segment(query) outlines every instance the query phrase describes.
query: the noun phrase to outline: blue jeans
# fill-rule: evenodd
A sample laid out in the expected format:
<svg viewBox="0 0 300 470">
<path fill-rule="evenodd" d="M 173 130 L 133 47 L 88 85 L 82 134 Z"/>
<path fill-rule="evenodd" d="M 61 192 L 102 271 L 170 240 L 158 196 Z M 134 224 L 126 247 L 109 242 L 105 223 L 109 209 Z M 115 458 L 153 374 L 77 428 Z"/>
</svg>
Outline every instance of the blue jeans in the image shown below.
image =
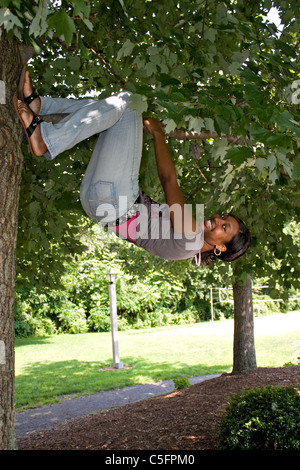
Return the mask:
<svg viewBox="0 0 300 470">
<path fill-rule="evenodd" d="M 99 222 L 106 223 L 112 222 L 124 215 L 131 207 L 137 199 L 139 192 L 139 170 L 142 151 L 142 138 L 143 134 L 142 119 L 136 112 L 128 107 L 130 103 L 130 93 L 123 92 L 103 100 L 81 99 L 71 99 L 42 97 L 40 115 L 55 114 L 68 114 L 59 123 L 55 124 L 45 122 L 41 123 L 41 133 L 48 150 L 45 157 L 51 160 L 61 153 L 73 147 L 80 142 L 96 134 L 100 134 L 96 144 L 81 185 L 80 194 L 81 203 L 86 213 L 93 219 Z"/>
</svg>

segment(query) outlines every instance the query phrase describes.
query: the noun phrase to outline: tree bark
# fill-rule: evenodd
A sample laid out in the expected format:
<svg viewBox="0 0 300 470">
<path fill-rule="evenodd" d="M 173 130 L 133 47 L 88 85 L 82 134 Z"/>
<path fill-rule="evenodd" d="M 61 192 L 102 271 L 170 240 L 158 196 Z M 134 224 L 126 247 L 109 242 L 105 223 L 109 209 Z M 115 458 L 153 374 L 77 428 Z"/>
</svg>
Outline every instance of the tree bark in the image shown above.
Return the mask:
<svg viewBox="0 0 300 470">
<path fill-rule="evenodd" d="M 17 44 L 14 40 L 8 41 L 3 30 L 0 42 L 0 69 L 1 91 L 0 116 L 0 186 L 1 190 L 0 205 L 0 450 L 16 450 L 15 415 L 14 375 L 14 308 L 16 264 L 16 245 L 18 225 L 18 210 L 20 181 L 23 164 L 23 158 L 21 150 L 22 136 L 22 129 L 15 114 L 12 104 L 12 97 L 16 91 L 18 78 L 21 68 L 21 58 Z"/>
<path fill-rule="evenodd" d="M 254 322 L 253 313 L 252 290 L 252 283 L 251 278 L 248 274 L 246 282 L 243 286 L 238 283 L 233 284 L 234 308 L 234 349 L 233 374 L 245 374 L 249 373 L 257 368 L 254 339 Z"/>
<path fill-rule="evenodd" d="M 200 131 L 202 132 L 188 131 L 175 129 L 175 130 L 171 132 L 166 134 L 168 137 L 172 137 L 179 140 L 202 140 L 213 139 L 222 137 L 226 138 L 229 142 L 238 145 L 244 142 L 243 140 L 236 136 L 232 135 L 228 135 L 222 136 L 215 132 L 211 132 L 206 130 Z"/>
</svg>

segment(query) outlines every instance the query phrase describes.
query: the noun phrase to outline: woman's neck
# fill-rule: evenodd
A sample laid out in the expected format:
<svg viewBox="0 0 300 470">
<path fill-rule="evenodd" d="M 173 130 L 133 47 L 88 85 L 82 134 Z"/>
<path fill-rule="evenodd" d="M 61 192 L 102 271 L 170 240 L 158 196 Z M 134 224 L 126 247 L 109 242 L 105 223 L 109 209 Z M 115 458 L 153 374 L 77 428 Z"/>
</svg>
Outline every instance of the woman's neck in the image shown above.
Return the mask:
<svg viewBox="0 0 300 470">
<path fill-rule="evenodd" d="M 202 245 L 201 252 L 213 251 L 212 250 L 214 249 L 214 245 L 210 244 L 204 240 L 203 247 Z"/>
</svg>

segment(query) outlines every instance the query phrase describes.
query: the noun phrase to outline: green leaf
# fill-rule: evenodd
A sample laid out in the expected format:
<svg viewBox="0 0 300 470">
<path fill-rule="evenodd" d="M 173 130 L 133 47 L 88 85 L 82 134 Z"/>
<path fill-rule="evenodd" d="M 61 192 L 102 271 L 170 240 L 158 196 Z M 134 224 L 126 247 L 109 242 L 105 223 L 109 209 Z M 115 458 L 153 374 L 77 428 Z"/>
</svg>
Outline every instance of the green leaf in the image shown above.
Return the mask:
<svg viewBox="0 0 300 470">
<path fill-rule="evenodd" d="M 251 101 L 255 101 L 256 103 L 261 102 L 265 99 L 265 94 L 258 89 L 256 85 L 252 84 L 247 84 L 245 87 L 245 91 L 244 95 L 245 99 Z"/>
<path fill-rule="evenodd" d="M 294 120 L 294 116 L 286 110 L 277 114 L 275 111 L 272 117 L 272 121 L 276 123 L 279 129 L 282 131 L 290 130 L 295 133 L 297 137 L 300 137 L 300 129 L 299 124 L 298 122 Z"/>
<path fill-rule="evenodd" d="M 271 135 L 265 139 L 265 141 L 266 143 L 271 145 L 272 146 L 280 146 L 287 147 L 290 145 L 292 138 L 289 136 L 285 134 L 281 133 L 278 133 Z"/>
<path fill-rule="evenodd" d="M 12 29 L 16 26 L 22 28 L 22 24 L 18 18 L 18 17 L 13 14 L 8 8 L 1 8 L 0 11 L 0 27 L 4 25 L 4 29 L 8 31 Z"/>
<path fill-rule="evenodd" d="M 147 97 L 143 95 L 137 94 L 133 94 L 131 97 L 131 102 L 129 107 L 132 109 L 136 110 L 137 114 L 140 115 L 147 111 L 148 108 Z"/>
<path fill-rule="evenodd" d="M 281 131 L 284 131 L 291 128 L 291 122 L 294 118 L 293 115 L 286 110 L 284 112 L 278 113 L 275 112 L 273 116 L 272 115 L 273 121 L 277 123 L 278 127 Z"/>
<path fill-rule="evenodd" d="M 260 127 L 256 125 L 250 125 L 250 129 L 249 130 L 252 137 L 258 142 L 265 143 L 266 139 L 272 136 L 271 132 L 262 127 Z"/>
<path fill-rule="evenodd" d="M 223 159 L 226 155 L 226 154 L 228 147 L 228 142 L 226 138 L 222 137 L 222 138 L 216 140 L 213 147 L 212 153 L 215 158 L 216 158 L 220 157 L 223 161 Z"/>
<path fill-rule="evenodd" d="M 294 57 L 294 49 L 290 46 L 284 42 L 279 40 L 278 39 L 277 43 L 280 49 L 288 56 Z"/>
<path fill-rule="evenodd" d="M 63 37 L 67 45 L 70 45 L 72 41 L 74 33 L 76 32 L 74 21 L 72 19 L 65 11 L 61 10 L 56 12 L 49 17 L 48 23 L 50 28 L 55 30 L 59 37 Z"/>
<path fill-rule="evenodd" d="M 232 62 L 229 66 L 228 68 L 229 72 L 233 75 L 237 75 L 237 77 L 240 73 L 241 63 L 239 62 Z"/>
<path fill-rule="evenodd" d="M 174 120 L 170 119 L 165 119 L 164 122 L 166 125 L 165 130 L 166 134 L 167 134 L 175 130 L 176 128 L 176 124 Z"/>
<path fill-rule="evenodd" d="M 216 132 L 220 135 L 225 135 L 230 133 L 230 128 L 228 124 L 222 117 L 218 116 L 215 119 L 215 126 Z"/>
<path fill-rule="evenodd" d="M 31 217 L 35 218 L 37 214 L 40 210 L 40 203 L 38 201 L 34 201 L 28 206 Z"/>
<path fill-rule="evenodd" d="M 83 18 L 84 25 L 85 24 L 88 28 L 88 29 L 92 31 L 93 29 L 93 25 L 89 19 L 85 18 Z"/>
<path fill-rule="evenodd" d="M 157 68 L 155 64 L 151 62 L 148 62 L 144 68 L 145 72 L 147 77 L 149 77 L 154 74 L 156 73 Z"/>
<path fill-rule="evenodd" d="M 202 118 L 198 117 L 197 118 L 191 117 L 189 121 L 189 128 L 190 130 L 194 130 L 195 132 L 200 133 L 201 131 L 204 127 L 204 121 Z"/>
<path fill-rule="evenodd" d="M 255 165 L 258 170 L 261 171 L 266 167 L 266 159 L 264 158 L 257 158 L 255 161 Z"/>
<path fill-rule="evenodd" d="M 124 14 L 128 17 L 128 16 L 125 5 L 124 6 L 124 2 L 123 0 L 119 0 L 119 2 L 123 10 Z"/>
<path fill-rule="evenodd" d="M 258 82 L 261 80 L 259 76 L 259 75 L 249 68 L 249 63 L 247 68 L 246 68 L 240 73 L 241 77 L 245 78 L 248 82 Z"/>
<path fill-rule="evenodd" d="M 232 148 L 227 151 L 226 155 L 225 160 L 230 160 L 234 165 L 238 166 L 242 164 L 243 162 L 252 157 L 252 152 L 251 148 L 243 146 L 239 146 L 241 147 Z"/>
<path fill-rule="evenodd" d="M 217 34 L 217 30 L 212 28 L 206 28 L 204 32 L 204 38 L 209 40 L 209 41 L 213 43 L 215 42 L 215 38 Z"/>
<path fill-rule="evenodd" d="M 159 75 L 159 79 L 161 83 L 162 87 L 164 87 L 168 85 L 180 85 L 181 83 L 180 81 L 171 76 L 164 73 L 162 73 Z"/>
<path fill-rule="evenodd" d="M 126 57 L 132 54 L 133 49 L 135 45 L 136 44 L 132 43 L 128 38 L 124 43 L 120 50 L 118 52 L 117 56 L 117 60 L 119 60 L 123 57 Z"/>
<path fill-rule="evenodd" d="M 46 19 L 48 13 L 47 6 L 45 3 L 41 2 L 38 9 L 36 13 L 36 16 L 34 17 L 29 29 L 29 34 L 32 35 L 33 33 L 34 37 L 37 37 L 43 35 L 47 30 L 48 29 L 48 25 Z"/>
<path fill-rule="evenodd" d="M 215 132 L 214 121 L 212 118 L 204 118 L 205 126 L 206 130 L 210 131 L 211 132 Z"/>
<path fill-rule="evenodd" d="M 176 122 L 178 125 L 182 118 L 182 116 L 178 110 L 176 106 L 173 102 L 169 101 L 162 101 L 158 100 L 157 103 L 163 107 L 168 111 L 168 117 Z"/>
<path fill-rule="evenodd" d="M 300 158 L 298 158 L 294 161 L 294 165 L 292 173 L 292 178 L 293 180 L 300 179 Z"/>
<path fill-rule="evenodd" d="M 86 18 L 89 16 L 90 10 L 90 5 L 88 4 L 83 0 L 75 0 L 73 1 L 74 9 L 74 15 L 77 16 L 77 15 L 81 16 L 82 13 Z"/>
<path fill-rule="evenodd" d="M 183 93 L 176 91 L 171 94 L 172 101 L 173 100 L 177 102 L 183 102 L 187 99 L 186 98 L 183 94 Z"/>
</svg>

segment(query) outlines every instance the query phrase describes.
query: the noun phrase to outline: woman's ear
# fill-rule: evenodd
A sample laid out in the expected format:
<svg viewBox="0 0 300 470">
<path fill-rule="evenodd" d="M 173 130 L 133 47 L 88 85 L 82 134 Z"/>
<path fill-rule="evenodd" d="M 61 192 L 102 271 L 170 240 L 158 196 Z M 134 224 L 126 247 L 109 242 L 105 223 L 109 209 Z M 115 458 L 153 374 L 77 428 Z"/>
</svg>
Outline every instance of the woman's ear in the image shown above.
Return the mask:
<svg viewBox="0 0 300 470">
<path fill-rule="evenodd" d="M 215 248 L 216 249 L 222 252 L 223 252 L 227 251 L 227 249 L 226 245 L 222 244 L 218 244 L 220 245 L 216 245 Z"/>
</svg>

